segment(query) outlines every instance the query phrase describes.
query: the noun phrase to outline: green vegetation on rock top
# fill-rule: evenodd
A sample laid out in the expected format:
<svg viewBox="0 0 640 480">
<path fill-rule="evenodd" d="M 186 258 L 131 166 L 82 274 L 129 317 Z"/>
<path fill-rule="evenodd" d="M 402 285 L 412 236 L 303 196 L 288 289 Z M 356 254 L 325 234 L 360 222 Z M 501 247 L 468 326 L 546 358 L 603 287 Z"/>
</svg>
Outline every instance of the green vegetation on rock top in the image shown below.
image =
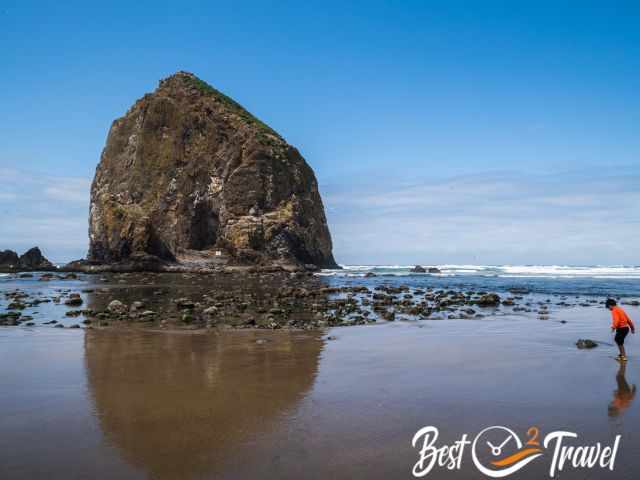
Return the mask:
<svg viewBox="0 0 640 480">
<path fill-rule="evenodd" d="M 204 81 L 195 76 L 190 75 L 185 77 L 191 85 L 206 95 L 213 95 L 226 106 L 232 110 L 245 121 L 250 124 L 254 124 L 261 129 L 279 138 L 282 138 L 273 129 L 259 119 L 254 116 L 237 102 L 213 87 Z"/>
</svg>

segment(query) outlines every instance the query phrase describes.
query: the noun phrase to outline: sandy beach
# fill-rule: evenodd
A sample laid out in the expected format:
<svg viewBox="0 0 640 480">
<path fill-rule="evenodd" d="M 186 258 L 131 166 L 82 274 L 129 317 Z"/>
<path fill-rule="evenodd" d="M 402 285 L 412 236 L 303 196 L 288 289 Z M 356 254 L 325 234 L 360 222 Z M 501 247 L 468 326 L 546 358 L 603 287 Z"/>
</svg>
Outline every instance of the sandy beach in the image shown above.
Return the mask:
<svg viewBox="0 0 640 480">
<path fill-rule="evenodd" d="M 453 442 L 463 434 L 474 435 L 491 425 L 505 425 L 523 435 L 533 425 L 543 433 L 565 429 L 579 434 L 580 443 L 611 443 L 616 435 L 623 436 L 615 472 L 604 470 L 566 469 L 561 478 L 635 478 L 638 473 L 638 410 L 634 402 L 635 385 L 640 383 L 635 337 L 629 338 L 629 365 L 621 372 L 608 331 L 609 316 L 600 305 L 579 306 L 587 297 L 565 306 L 556 306 L 559 296 L 530 293 L 522 299 L 553 298 L 546 316 L 502 308 L 482 318 L 380 321 L 370 325 L 314 330 L 207 329 L 172 331 L 116 329 L 61 329 L 48 325 L 4 327 L 0 330 L 0 375 L 3 385 L 0 448 L 5 453 L 0 476 L 7 479 L 50 478 L 196 479 L 201 478 L 410 478 L 419 453 L 410 443 L 415 432 L 425 425 L 437 426 L 442 444 Z M 517 478 L 539 478 L 548 474 L 549 459 L 542 458 L 517 473 Z M 457 471 L 446 471 L 447 478 L 480 478 L 469 457 Z M 42 304 L 37 307 L 47 318 L 72 308 L 64 305 Z M 578 350 L 574 344 L 579 337 L 603 342 L 593 350 Z M 63 284 L 80 290 L 92 277 L 71 283 L 46 284 L 53 292 Z M 628 306 L 630 316 L 640 318 L 639 307 Z"/>
</svg>

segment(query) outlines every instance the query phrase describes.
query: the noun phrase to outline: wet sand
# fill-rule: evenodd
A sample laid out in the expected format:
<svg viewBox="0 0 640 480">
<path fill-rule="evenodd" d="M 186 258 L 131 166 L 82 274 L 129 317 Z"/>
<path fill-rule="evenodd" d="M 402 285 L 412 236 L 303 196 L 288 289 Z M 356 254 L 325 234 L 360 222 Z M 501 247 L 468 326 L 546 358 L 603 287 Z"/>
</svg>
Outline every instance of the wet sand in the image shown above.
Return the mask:
<svg viewBox="0 0 640 480">
<path fill-rule="evenodd" d="M 478 319 L 401 322 L 333 329 L 326 332 L 264 331 L 231 331 L 203 333 L 91 331 L 18 327 L 0 329 L 0 453 L 0 479 L 114 478 L 133 479 L 341 478 L 409 478 L 418 453 L 410 444 L 413 434 L 424 425 L 438 426 L 443 442 L 452 442 L 465 432 L 473 435 L 490 425 L 504 425 L 523 433 L 533 424 L 544 432 L 563 429 L 578 432 L 583 443 L 610 442 L 618 433 L 623 436 L 615 471 L 567 470 L 561 478 L 636 478 L 640 472 L 640 417 L 630 387 L 640 383 L 638 340 L 629 338 L 630 359 L 624 377 L 630 390 L 621 389 L 618 363 L 612 359 L 614 348 L 604 345 L 589 351 L 575 349 L 575 340 L 581 337 L 609 341 L 607 315 L 601 309 L 574 307 L 552 314 L 548 321 L 521 314 Z M 460 471 L 436 471 L 427 478 L 483 478 L 466 458 Z M 511 478 L 548 478 L 548 461 L 538 461 L 526 467 Z M 627 308 L 632 317 L 640 318 L 637 307 Z"/>
</svg>

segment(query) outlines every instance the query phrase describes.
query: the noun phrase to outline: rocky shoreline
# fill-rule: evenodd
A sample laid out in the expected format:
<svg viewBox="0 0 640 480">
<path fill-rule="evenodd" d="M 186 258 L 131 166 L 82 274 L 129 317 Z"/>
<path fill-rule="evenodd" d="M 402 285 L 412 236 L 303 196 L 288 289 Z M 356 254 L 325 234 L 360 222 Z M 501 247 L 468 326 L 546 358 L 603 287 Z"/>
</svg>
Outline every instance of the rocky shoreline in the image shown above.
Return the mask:
<svg viewBox="0 0 640 480">
<path fill-rule="evenodd" d="M 59 328 L 126 328 L 172 330 L 208 330 L 224 328 L 295 329 L 307 330 L 387 322 L 453 319 L 475 319 L 507 313 L 534 314 L 541 320 L 549 320 L 552 307 L 558 308 L 572 305 L 597 306 L 601 303 L 598 299 L 571 302 L 565 297 L 547 300 L 527 298 L 527 292 L 516 288 L 506 297 L 490 292 L 429 287 L 423 288 L 388 283 L 378 278 L 374 283 L 355 280 L 346 285 L 330 285 L 321 277 L 308 272 L 298 272 L 238 270 L 212 274 L 139 272 L 135 273 L 103 273 L 92 275 L 69 273 L 14 274 L 18 286 L 2 291 L 0 326 L 55 326 Z M 27 282 L 30 288 L 22 287 L 21 281 Z M 45 304 L 48 311 L 41 312 Z"/>
</svg>

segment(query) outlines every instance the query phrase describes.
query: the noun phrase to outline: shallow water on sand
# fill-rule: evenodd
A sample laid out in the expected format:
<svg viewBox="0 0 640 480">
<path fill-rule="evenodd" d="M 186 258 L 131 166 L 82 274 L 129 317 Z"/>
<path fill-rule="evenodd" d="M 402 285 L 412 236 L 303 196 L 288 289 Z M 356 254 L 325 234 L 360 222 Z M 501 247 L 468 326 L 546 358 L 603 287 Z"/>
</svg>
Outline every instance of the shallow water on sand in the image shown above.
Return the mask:
<svg viewBox="0 0 640 480">
<path fill-rule="evenodd" d="M 579 337 L 610 342 L 608 313 L 602 308 L 571 307 L 553 311 L 548 321 L 525 315 L 508 315 L 469 320 L 429 320 L 332 329 L 325 334 L 278 331 L 226 331 L 215 333 L 77 330 L 46 328 L 6 327 L 0 328 L 0 479 L 116 478 L 131 479 L 345 478 L 396 479 L 411 478 L 411 470 L 418 457 L 410 441 L 420 426 L 433 425 L 440 429 L 442 444 L 456 441 L 464 432 L 473 436 L 485 427 L 504 424 L 524 438 L 528 426 L 539 426 L 542 435 L 556 429 L 579 433 L 577 444 L 611 443 L 617 434 L 623 435 L 614 470 L 564 470 L 561 479 L 637 478 L 640 473 L 640 417 L 631 387 L 640 383 L 640 345 L 634 335 L 628 338 L 629 361 L 623 381 L 613 346 L 602 345 L 592 350 L 577 350 L 574 344 Z M 482 478 L 466 454 L 460 471 L 436 470 L 426 478 Z M 548 478 L 549 459 L 547 453 L 510 478 Z M 640 318 L 640 309 L 628 306 L 631 318 Z"/>
</svg>

